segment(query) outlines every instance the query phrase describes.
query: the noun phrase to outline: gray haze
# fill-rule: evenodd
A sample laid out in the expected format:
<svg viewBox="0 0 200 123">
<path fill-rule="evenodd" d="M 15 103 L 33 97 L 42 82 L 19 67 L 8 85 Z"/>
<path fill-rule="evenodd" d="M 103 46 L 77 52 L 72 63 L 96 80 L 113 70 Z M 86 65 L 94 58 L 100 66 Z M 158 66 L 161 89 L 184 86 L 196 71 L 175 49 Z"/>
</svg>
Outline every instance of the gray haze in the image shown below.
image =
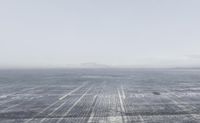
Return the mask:
<svg viewBox="0 0 200 123">
<path fill-rule="evenodd" d="M 75 66 L 81 64 L 93 64 L 120 66 L 151 67 L 188 66 L 200 66 L 200 0 L 89 0 L 21 0 L 0 0 L 0 67 L 4 68 L 11 67 L 62 67 Z"/>
</svg>

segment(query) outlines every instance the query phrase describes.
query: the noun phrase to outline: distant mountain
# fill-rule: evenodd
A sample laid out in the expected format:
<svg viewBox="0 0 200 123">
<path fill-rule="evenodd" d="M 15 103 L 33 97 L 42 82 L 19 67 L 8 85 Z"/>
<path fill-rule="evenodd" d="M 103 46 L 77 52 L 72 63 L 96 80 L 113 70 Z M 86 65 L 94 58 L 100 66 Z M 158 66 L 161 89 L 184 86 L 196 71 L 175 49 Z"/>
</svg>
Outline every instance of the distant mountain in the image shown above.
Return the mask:
<svg viewBox="0 0 200 123">
<path fill-rule="evenodd" d="M 110 66 L 108 65 L 95 63 L 84 63 L 80 64 L 80 67 L 83 68 L 110 68 Z"/>
<path fill-rule="evenodd" d="M 174 69 L 200 69 L 200 67 L 177 67 Z"/>
</svg>

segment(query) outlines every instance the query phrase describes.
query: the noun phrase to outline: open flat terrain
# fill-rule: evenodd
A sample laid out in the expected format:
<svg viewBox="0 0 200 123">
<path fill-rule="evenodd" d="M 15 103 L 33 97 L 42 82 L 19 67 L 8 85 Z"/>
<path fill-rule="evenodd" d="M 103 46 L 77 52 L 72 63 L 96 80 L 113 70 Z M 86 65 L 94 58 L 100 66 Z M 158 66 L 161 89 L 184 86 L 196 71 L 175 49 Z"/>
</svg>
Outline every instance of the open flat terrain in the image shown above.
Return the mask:
<svg viewBox="0 0 200 123">
<path fill-rule="evenodd" d="M 59 69 L 50 69 L 48 70 L 0 70 L 0 123 L 176 123 L 196 123 L 200 122 L 200 70 L 170 69 Z"/>
</svg>

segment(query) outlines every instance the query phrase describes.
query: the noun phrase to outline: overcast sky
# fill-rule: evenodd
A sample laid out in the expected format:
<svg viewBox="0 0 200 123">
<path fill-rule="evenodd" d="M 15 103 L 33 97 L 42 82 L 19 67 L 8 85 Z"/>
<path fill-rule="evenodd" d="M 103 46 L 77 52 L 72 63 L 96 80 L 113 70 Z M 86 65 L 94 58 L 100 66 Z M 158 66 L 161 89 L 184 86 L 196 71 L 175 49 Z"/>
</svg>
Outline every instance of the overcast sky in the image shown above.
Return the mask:
<svg viewBox="0 0 200 123">
<path fill-rule="evenodd" d="M 122 65 L 163 67 L 164 66 L 200 66 L 200 0 L 0 0 L 0 67 L 65 67 L 71 65 L 76 65 L 84 63 L 94 63 L 121 66 Z"/>
</svg>

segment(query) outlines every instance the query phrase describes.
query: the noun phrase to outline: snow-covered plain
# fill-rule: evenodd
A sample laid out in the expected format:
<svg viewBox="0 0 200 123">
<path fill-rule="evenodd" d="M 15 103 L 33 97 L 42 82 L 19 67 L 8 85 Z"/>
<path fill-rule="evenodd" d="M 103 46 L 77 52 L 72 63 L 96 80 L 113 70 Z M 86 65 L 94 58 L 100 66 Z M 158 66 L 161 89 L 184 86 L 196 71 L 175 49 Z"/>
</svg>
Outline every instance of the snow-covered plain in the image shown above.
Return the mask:
<svg viewBox="0 0 200 123">
<path fill-rule="evenodd" d="M 196 123 L 200 122 L 200 70 L 168 69 L 43 69 L 39 70 L 0 70 L 0 123 L 175 123 Z"/>
</svg>

